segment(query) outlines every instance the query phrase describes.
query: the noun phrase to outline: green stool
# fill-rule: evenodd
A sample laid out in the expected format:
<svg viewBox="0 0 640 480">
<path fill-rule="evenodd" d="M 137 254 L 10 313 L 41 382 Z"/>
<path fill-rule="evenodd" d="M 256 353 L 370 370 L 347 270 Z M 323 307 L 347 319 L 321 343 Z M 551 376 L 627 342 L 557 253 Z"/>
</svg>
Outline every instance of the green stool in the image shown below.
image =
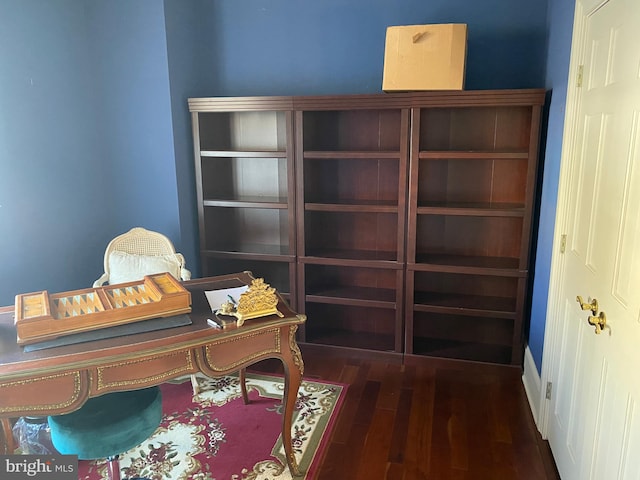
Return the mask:
<svg viewBox="0 0 640 480">
<path fill-rule="evenodd" d="M 119 455 L 140 444 L 150 437 L 160 424 L 162 417 L 162 401 L 159 386 L 141 390 L 112 393 L 89 399 L 79 410 L 63 415 L 52 416 L 48 418 L 53 445 L 59 453 L 77 455 L 80 460 L 93 460 L 103 458 L 108 460 L 109 479 L 120 480 Z"/>
</svg>

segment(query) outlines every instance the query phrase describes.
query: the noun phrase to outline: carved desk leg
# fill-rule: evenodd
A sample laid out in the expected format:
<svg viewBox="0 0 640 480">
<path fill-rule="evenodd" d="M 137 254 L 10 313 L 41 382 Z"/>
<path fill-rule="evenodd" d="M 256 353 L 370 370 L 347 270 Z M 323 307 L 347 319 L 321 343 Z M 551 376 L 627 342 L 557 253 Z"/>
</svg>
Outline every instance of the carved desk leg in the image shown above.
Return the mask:
<svg viewBox="0 0 640 480">
<path fill-rule="evenodd" d="M 4 447 L 6 454 L 12 454 L 15 450 L 16 446 L 14 442 L 10 419 L 8 418 L 2 418 L 1 420 L 4 439 L 5 443 Z"/>
<path fill-rule="evenodd" d="M 282 438 L 288 465 L 292 476 L 301 476 L 302 472 L 299 470 L 293 449 L 292 442 L 292 419 L 297 399 L 298 390 L 300 386 L 302 377 L 304 370 L 304 366 L 300 350 L 295 339 L 295 334 L 297 330 L 297 325 L 289 327 L 288 336 L 289 349 L 285 349 L 282 353 L 282 357 L 285 373 L 285 385 L 283 401 L 284 406 Z"/>
<path fill-rule="evenodd" d="M 248 405 L 249 403 L 248 393 L 246 385 L 246 368 L 241 368 L 239 372 L 239 379 L 242 395 L 243 401 L 245 405 Z"/>
</svg>

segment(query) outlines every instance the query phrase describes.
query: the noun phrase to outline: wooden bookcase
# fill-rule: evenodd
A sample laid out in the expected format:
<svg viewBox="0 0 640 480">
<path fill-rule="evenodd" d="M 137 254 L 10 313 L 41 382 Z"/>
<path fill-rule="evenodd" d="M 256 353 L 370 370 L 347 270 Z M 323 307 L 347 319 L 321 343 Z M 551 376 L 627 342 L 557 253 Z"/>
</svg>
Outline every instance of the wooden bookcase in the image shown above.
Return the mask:
<svg viewBox="0 0 640 480">
<path fill-rule="evenodd" d="M 189 99 L 193 129 L 201 266 L 203 276 L 220 275 L 249 270 L 256 276 L 262 277 L 287 297 L 292 304 L 296 304 L 295 204 L 292 103 L 290 98 L 270 97 L 271 98 Z"/>
<path fill-rule="evenodd" d="M 522 361 L 523 322 L 529 273 L 529 259 L 541 116 L 545 93 L 541 90 L 437 92 L 307 97 L 190 98 L 194 134 L 202 271 L 205 276 L 249 269 L 286 294 L 295 308 L 309 317 L 299 339 L 306 343 L 414 356 L 434 356 L 516 365 Z"/>
<path fill-rule="evenodd" d="M 544 94 L 539 91 L 508 91 L 504 92 L 467 92 L 463 95 L 452 95 L 451 102 L 440 102 L 427 95 L 415 97 L 412 118 L 407 257 L 405 349 L 406 354 L 436 356 L 508 364 L 520 364 L 522 360 L 523 333 L 522 329 L 528 278 L 531 230 L 537 167 L 540 120 Z"/>
<path fill-rule="evenodd" d="M 309 316 L 305 328 L 305 341 L 309 343 L 400 353 L 403 347 L 403 321 L 406 201 L 408 153 L 409 108 L 389 102 L 386 96 L 325 97 L 297 98 L 295 102 L 298 265 L 298 290 L 301 303 L 298 307 Z"/>
</svg>

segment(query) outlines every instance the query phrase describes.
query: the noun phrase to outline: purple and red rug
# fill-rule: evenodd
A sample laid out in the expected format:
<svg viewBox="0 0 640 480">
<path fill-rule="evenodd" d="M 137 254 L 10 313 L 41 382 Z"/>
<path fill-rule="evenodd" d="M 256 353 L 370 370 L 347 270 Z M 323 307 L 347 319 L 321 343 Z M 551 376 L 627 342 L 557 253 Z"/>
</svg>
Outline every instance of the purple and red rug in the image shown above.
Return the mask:
<svg viewBox="0 0 640 480">
<path fill-rule="evenodd" d="M 246 406 L 242 400 L 238 378 L 231 375 L 215 379 L 199 376 L 201 393 L 193 397 L 190 380 L 186 378 L 180 383 L 162 385 L 164 415 L 160 426 L 146 442 L 120 456 L 121 478 L 144 477 L 154 480 L 284 480 L 293 479 L 287 466 L 281 441 L 283 378 L 249 373 L 247 379 L 250 403 Z M 304 379 L 299 390 L 292 431 L 294 451 L 300 468 L 306 474 L 300 479 L 312 479 L 321 461 L 334 424 L 346 392 L 346 385 Z M 105 461 L 81 461 L 79 467 L 79 480 L 98 480 L 107 479 Z"/>
</svg>

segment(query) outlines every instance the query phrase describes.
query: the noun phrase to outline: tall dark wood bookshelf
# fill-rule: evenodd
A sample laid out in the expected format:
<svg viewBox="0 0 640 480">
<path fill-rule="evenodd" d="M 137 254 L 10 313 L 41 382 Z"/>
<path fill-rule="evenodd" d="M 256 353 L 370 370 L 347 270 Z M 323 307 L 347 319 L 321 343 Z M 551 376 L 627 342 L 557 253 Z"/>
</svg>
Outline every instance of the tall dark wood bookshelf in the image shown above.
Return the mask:
<svg viewBox="0 0 640 480">
<path fill-rule="evenodd" d="M 193 121 L 202 271 L 205 276 L 250 269 L 286 294 L 294 307 L 309 316 L 299 340 L 310 344 L 416 357 L 431 356 L 516 365 L 521 363 L 527 286 L 541 116 L 544 90 L 505 90 L 304 97 L 197 98 L 188 100 Z"/>
<path fill-rule="evenodd" d="M 305 326 L 306 342 L 335 346 L 401 353 L 403 348 L 403 320 L 406 206 L 409 126 L 409 108 L 388 101 L 390 97 L 382 96 L 328 97 L 295 98 L 297 215 L 298 227 L 298 291 L 305 304 L 299 305 L 311 320 Z"/>
<path fill-rule="evenodd" d="M 543 92 L 509 91 L 454 96 L 451 104 L 423 105 L 419 96 L 412 109 L 411 159 L 410 172 L 407 259 L 405 350 L 407 354 L 445 357 L 510 364 L 521 364 L 523 337 L 522 327 L 529 271 L 530 242 L 538 155 L 539 133 Z"/>
<path fill-rule="evenodd" d="M 190 99 L 195 150 L 195 171 L 199 225 L 200 259 L 203 276 L 220 275 L 248 270 L 269 281 L 295 305 L 296 275 L 296 235 L 292 102 L 290 98 L 271 97 L 267 98 L 201 99 Z"/>
</svg>

